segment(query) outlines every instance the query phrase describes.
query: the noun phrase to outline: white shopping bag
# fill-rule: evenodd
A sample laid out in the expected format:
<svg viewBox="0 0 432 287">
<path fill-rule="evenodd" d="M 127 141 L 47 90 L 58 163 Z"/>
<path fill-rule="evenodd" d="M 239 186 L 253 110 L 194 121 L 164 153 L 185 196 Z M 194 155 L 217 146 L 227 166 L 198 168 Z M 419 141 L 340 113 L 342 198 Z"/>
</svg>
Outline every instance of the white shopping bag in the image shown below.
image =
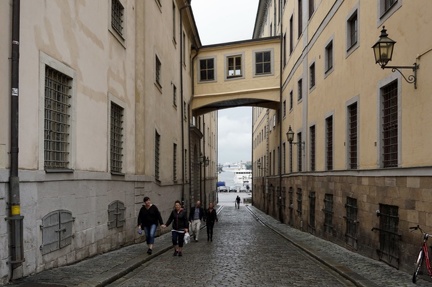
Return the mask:
<svg viewBox="0 0 432 287">
<path fill-rule="evenodd" d="M 186 244 L 190 243 L 191 238 L 189 233 L 187 231 L 184 236 L 184 243 Z"/>
</svg>

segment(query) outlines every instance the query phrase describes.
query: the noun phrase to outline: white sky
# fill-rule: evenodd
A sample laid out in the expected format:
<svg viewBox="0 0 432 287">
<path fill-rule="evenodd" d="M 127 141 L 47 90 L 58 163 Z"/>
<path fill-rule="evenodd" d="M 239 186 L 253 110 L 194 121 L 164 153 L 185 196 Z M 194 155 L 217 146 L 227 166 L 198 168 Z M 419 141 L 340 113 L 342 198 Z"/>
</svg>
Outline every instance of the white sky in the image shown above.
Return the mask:
<svg viewBox="0 0 432 287">
<path fill-rule="evenodd" d="M 191 0 L 192 8 L 202 44 L 206 45 L 243 40 L 251 39 L 254 27 L 258 4 L 259 0 Z M 247 161 L 251 161 L 252 126 L 251 118 L 252 112 L 250 107 L 243 107 L 221 110 L 218 113 L 218 157 L 219 163 Z"/>
</svg>

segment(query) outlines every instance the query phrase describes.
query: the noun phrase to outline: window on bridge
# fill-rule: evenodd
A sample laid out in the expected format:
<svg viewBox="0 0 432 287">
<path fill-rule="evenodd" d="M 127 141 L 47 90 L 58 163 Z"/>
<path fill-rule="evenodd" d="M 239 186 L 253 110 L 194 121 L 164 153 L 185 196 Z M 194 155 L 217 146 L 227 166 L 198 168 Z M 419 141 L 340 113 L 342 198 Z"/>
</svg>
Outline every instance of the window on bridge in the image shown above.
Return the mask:
<svg viewBox="0 0 432 287">
<path fill-rule="evenodd" d="M 230 78 L 241 77 L 243 76 L 242 69 L 242 56 L 240 55 L 233 55 L 235 56 L 231 56 L 227 57 L 228 70 L 227 77 Z"/>
</svg>

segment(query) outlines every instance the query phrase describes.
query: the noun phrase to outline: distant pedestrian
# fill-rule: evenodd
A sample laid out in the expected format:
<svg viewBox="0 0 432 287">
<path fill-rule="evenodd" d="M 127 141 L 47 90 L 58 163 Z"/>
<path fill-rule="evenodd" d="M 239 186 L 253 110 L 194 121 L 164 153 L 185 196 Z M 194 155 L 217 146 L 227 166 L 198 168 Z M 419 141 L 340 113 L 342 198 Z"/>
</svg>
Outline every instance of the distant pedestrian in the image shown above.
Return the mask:
<svg viewBox="0 0 432 287">
<path fill-rule="evenodd" d="M 240 203 L 240 198 L 238 195 L 236 199 L 237 208 L 239 209 Z"/>
<path fill-rule="evenodd" d="M 148 246 L 147 254 L 151 255 L 155 239 L 156 230 L 158 225 L 159 224 L 163 225 L 163 221 L 160 213 L 157 207 L 153 204 L 151 202 L 150 198 L 146 196 L 144 199 L 144 204 L 141 208 L 138 217 L 138 224 L 139 234 L 143 228 L 145 233 L 146 238 L 146 242 Z"/>
<path fill-rule="evenodd" d="M 204 215 L 204 210 L 201 206 L 201 202 L 197 201 L 195 206 L 191 208 L 189 216 L 190 226 L 191 231 L 190 229 L 191 236 L 193 232 L 193 237 L 196 243 L 199 239 L 199 233 L 201 225 L 201 220 L 203 219 Z"/>
<path fill-rule="evenodd" d="M 163 229 L 168 226 L 173 222 L 172 229 L 172 242 L 174 246 L 175 250 L 173 256 L 182 256 L 182 248 L 184 244 L 184 236 L 187 231 L 188 233 L 188 223 L 189 225 L 187 214 L 185 210 L 181 206 L 181 202 L 177 200 L 175 203 L 174 209 L 171 213 L 166 224 L 161 225 Z"/>
<path fill-rule="evenodd" d="M 209 206 L 206 211 L 205 218 L 206 225 L 207 231 L 207 241 L 212 241 L 213 233 L 213 229 L 215 222 L 218 222 L 217 214 L 216 209 L 215 211 L 212 201 L 211 203 L 210 201 Z"/>
</svg>

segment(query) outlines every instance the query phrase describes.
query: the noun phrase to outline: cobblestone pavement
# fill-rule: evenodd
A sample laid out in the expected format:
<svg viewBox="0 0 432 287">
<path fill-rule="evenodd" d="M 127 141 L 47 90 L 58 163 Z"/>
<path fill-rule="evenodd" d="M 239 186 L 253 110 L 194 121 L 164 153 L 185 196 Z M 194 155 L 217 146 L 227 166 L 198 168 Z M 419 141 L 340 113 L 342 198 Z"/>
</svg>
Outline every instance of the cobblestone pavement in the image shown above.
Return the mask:
<svg viewBox="0 0 432 287">
<path fill-rule="evenodd" d="M 432 283 L 420 279 L 417 285 L 411 283 L 411 275 L 395 269 L 381 262 L 358 255 L 334 244 L 293 228 L 281 223 L 251 206 L 243 206 L 239 209 L 225 205 L 220 211 L 220 220 L 215 227 L 213 242 L 207 242 L 205 229 L 201 231 L 199 243 L 193 242 L 184 247 L 184 257 L 173 257 L 172 253 L 170 232 L 157 238 L 155 250 L 151 256 L 145 254 L 146 248 L 145 243 L 128 246 L 72 265 L 45 271 L 23 279 L 8 286 L 32 287 L 85 286 L 151 286 L 176 286 L 182 284 L 202 286 L 370 286 L 432 286 Z M 324 264 L 317 264 L 319 260 Z"/>
</svg>

